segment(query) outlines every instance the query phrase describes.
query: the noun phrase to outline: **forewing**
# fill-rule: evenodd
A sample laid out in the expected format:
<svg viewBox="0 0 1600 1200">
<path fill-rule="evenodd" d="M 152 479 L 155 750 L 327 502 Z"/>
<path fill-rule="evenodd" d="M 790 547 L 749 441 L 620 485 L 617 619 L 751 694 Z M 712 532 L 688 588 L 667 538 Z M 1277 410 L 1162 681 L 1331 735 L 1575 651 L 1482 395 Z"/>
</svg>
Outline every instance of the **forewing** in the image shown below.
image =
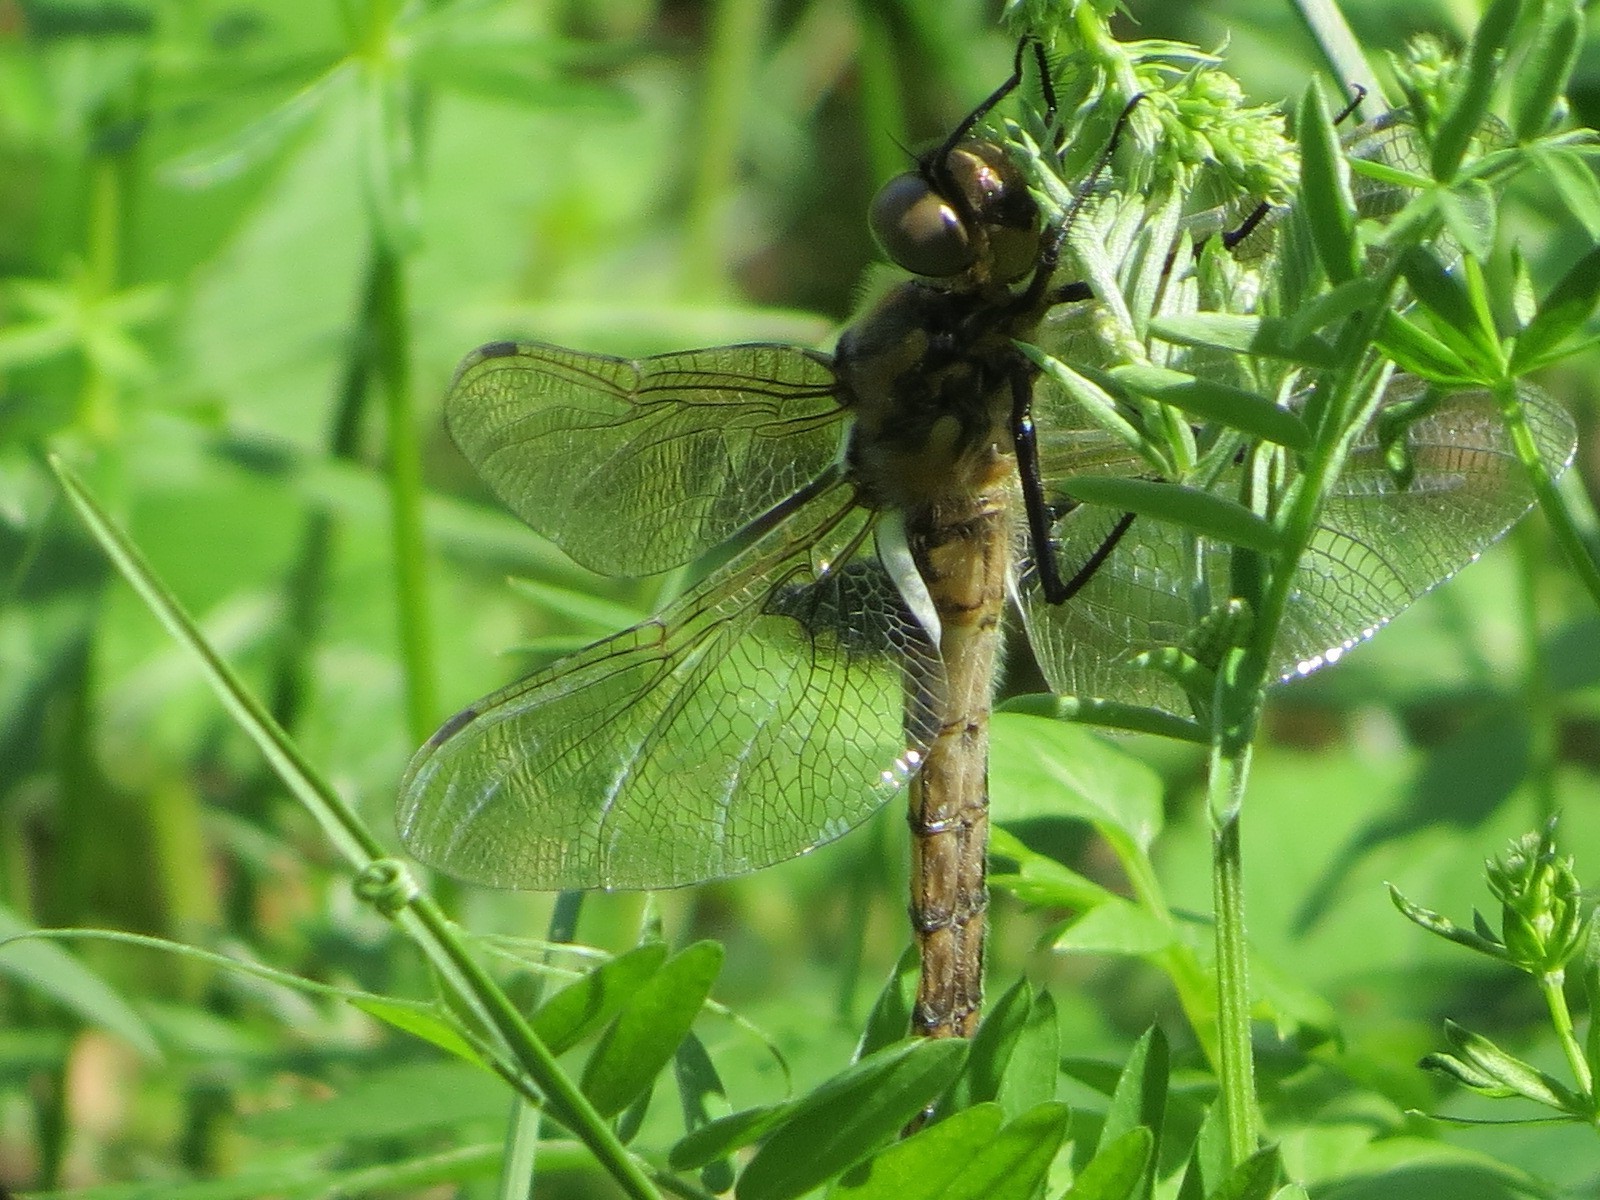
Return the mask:
<svg viewBox="0 0 1600 1200">
<path fill-rule="evenodd" d="M 1402 489 L 1386 465 L 1375 435 L 1369 432 L 1355 449 L 1300 565 L 1275 646 L 1275 668 L 1283 679 L 1311 671 L 1369 636 L 1420 596 L 1468 564 L 1530 509 L 1534 498 L 1491 396 L 1481 391 L 1454 394 L 1408 429 L 1407 441 L 1416 477 Z M 1157 672 L 1134 666 L 1135 655 L 1167 646 L 1184 646 L 1203 615 L 1228 595 L 1230 548 L 1205 544 L 1179 528 L 1142 518 L 1135 521 L 1081 591 L 1064 605 L 1049 605 L 1041 595 L 1030 560 L 1023 556 L 1018 591 L 1030 639 L 1047 682 L 1057 693 L 1150 705 L 1188 715 L 1182 691 Z M 1575 447 L 1574 423 L 1562 407 L 1538 388 L 1524 385 L 1519 393 L 1543 458 L 1554 470 L 1569 464 Z M 1107 539 L 1120 514 L 1082 505 L 1054 523 L 1063 574 L 1070 575 L 1091 558 Z M 1392 385 L 1390 400 L 1416 398 L 1414 380 Z M 1229 476 L 1217 487 L 1236 495 L 1236 478 Z"/>
<path fill-rule="evenodd" d="M 403 784 L 399 818 L 402 840 L 417 858 L 457 877 L 493 886 L 544 889 L 670 887 L 743 873 L 801 854 L 848 831 L 904 787 L 935 727 L 930 707 L 943 685 L 937 652 L 911 616 L 871 549 L 873 515 L 855 506 L 853 487 L 842 482 L 824 491 L 655 619 L 625 631 L 470 707 L 447 724 L 413 759 Z"/>
<path fill-rule="evenodd" d="M 506 506 L 582 565 L 608 575 L 647 575 L 690 563 L 820 476 L 839 452 L 843 412 L 836 398 L 836 377 L 825 356 L 791 346 L 756 344 L 691 351 L 632 361 L 533 343 L 496 343 L 474 352 L 460 367 L 445 405 L 448 428 L 466 458 Z"/>
</svg>

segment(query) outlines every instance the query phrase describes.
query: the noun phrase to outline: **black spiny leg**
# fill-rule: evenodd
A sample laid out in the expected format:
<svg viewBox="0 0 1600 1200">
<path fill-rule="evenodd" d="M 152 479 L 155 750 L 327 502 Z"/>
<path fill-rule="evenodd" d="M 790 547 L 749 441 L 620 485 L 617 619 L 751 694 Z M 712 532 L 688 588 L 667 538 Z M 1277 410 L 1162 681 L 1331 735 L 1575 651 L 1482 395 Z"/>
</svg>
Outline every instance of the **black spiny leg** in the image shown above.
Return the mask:
<svg viewBox="0 0 1600 1200">
<path fill-rule="evenodd" d="M 1011 386 L 1013 395 L 1012 432 L 1019 476 L 1027 516 L 1034 568 L 1047 602 L 1056 606 L 1070 599 L 1088 583 L 1114 550 L 1133 523 L 1135 513 L 1123 513 L 1106 537 L 1070 580 L 1062 579 L 1051 532 L 1054 516 L 1045 500 L 1039 462 L 1036 432 L 1031 413 L 1033 371 L 1030 365 L 1020 359 L 1011 372 Z"/>
</svg>

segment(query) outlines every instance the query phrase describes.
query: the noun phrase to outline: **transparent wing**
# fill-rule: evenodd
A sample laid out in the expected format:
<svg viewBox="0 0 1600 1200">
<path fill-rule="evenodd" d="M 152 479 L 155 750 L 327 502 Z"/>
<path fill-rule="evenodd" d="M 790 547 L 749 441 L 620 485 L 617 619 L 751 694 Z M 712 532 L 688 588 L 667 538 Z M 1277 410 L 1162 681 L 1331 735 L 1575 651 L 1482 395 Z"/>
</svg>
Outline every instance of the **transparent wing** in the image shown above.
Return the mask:
<svg viewBox="0 0 1600 1200">
<path fill-rule="evenodd" d="M 943 688 L 938 656 L 871 550 L 874 515 L 856 507 L 852 486 L 835 482 L 657 618 L 625 631 L 474 705 L 449 722 L 413 759 L 403 783 L 398 822 L 405 845 L 418 858 L 454 876 L 493 886 L 545 889 L 669 887 L 744 873 L 796 856 L 845 833 L 900 791 L 918 764 L 935 727 L 932 705 Z"/>
<path fill-rule="evenodd" d="M 445 403 L 447 425 L 465 456 L 502 502 L 581 565 L 608 575 L 649 575 L 691 562 L 821 475 L 839 451 L 843 410 L 836 401 L 836 376 L 826 357 L 790 346 L 755 344 L 684 352 L 631 361 L 532 343 L 495 343 L 480 349 L 464 360 Z"/>
<path fill-rule="evenodd" d="M 1397 486 L 1374 436 L 1369 433 L 1353 454 L 1298 572 L 1275 650 L 1276 668 L 1283 679 L 1311 671 L 1366 638 L 1416 599 L 1472 561 L 1532 507 L 1533 497 L 1491 397 L 1482 391 L 1456 394 L 1409 428 L 1408 443 L 1417 474 L 1407 489 Z M 1176 527 L 1137 519 L 1081 592 L 1060 607 L 1045 603 L 1028 560 L 1021 565 L 1018 591 L 1028 632 L 1045 677 L 1057 693 L 1151 705 L 1188 715 L 1182 693 L 1159 673 L 1134 666 L 1136 654 L 1183 643 L 1208 610 L 1227 595 L 1229 548 L 1205 545 Z M 1542 455 L 1554 468 L 1570 463 L 1576 442 L 1572 419 L 1558 403 L 1537 388 L 1523 386 L 1520 393 Z M 1057 520 L 1055 530 L 1064 573 L 1087 561 L 1109 536 L 1120 514 L 1085 505 Z M 1391 401 L 1417 395 L 1414 380 L 1391 384 Z M 1218 489 L 1236 495 L 1236 478 L 1224 478 Z"/>
</svg>

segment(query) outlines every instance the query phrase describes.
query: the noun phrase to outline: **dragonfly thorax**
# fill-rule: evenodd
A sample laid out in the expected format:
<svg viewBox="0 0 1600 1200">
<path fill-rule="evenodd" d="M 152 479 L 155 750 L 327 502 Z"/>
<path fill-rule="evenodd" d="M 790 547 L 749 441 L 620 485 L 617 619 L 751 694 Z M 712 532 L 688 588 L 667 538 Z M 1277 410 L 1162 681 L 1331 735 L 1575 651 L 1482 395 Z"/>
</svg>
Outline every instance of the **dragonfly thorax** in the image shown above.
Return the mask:
<svg viewBox="0 0 1600 1200">
<path fill-rule="evenodd" d="M 980 292 L 948 291 L 916 279 L 895 287 L 841 336 L 834 359 L 847 402 L 855 414 L 847 451 L 849 469 L 864 497 L 876 506 L 909 510 L 953 495 L 986 492 L 1015 471 L 1011 426 L 1011 378 L 1017 358 L 1008 329 L 980 318 L 993 310 L 993 298 Z"/>
</svg>

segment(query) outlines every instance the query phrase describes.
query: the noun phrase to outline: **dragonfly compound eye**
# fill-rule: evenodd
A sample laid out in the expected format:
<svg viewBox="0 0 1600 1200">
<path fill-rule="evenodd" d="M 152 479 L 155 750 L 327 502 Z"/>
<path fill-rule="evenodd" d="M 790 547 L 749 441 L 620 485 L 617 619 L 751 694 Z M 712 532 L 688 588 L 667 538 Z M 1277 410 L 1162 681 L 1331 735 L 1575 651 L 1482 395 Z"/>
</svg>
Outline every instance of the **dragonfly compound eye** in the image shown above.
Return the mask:
<svg viewBox="0 0 1600 1200">
<path fill-rule="evenodd" d="M 869 213 L 869 223 L 876 241 L 893 262 L 914 274 L 938 278 L 959 275 L 973 265 L 977 257 L 970 234 L 952 205 L 935 191 L 931 184 L 919 173 L 908 172 L 890 179 L 876 194 Z"/>
<path fill-rule="evenodd" d="M 1041 243 L 1039 211 L 1020 172 L 1000 145 L 984 140 L 969 138 L 948 153 L 945 168 L 952 187 L 966 203 L 967 209 L 987 243 L 988 277 L 998 282 L 1012 282 L 1035 267 Z"/>
<path fill-rule="evenodd" d="M 958 276 L 977 266 L 980 279 L 1009 284 L 1035 267 L 1040 246 L 1039 213 L 1022 177 L 998 144 L 969 138 L 946 152 L 942 171 L 935 168 L 936 155 L 925 159 L 918 171 L 896 176 L 880 190 L 871 207 L 870 224 L 879 244 L 895 263 L 916 274 L 936 278 Z"/>
</svg>

